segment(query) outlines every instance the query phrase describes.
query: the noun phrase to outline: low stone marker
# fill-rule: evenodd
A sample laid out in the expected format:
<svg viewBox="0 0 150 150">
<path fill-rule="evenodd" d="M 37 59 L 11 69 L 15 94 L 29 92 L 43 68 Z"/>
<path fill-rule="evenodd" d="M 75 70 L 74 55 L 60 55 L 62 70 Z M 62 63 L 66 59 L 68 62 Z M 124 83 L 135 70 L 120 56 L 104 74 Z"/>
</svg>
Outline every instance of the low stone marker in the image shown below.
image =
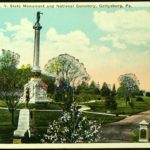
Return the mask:
<svg viewBox="0 0 150 150">
<path fill-rule="evenodd" d="M 138 124 L 140 125 L 139 132 L 139 142 L 148 142 L 148 127 L 149 123 L 148 123 L 144 120 L 143 120 Z"/>
<path fill-rule="evenodd" d="M 28 109 L 21 109 L 19 115 L 18 126 L 16 130 L 14 132 L 14 141 L 13 139 L 14 143 L 17 139 L 17 141 L 20 139 L 24 138 L 27 133 L 30 139 L 30 128 L 29 124 L 30 120 L 30 114 Z"/>
</svg>

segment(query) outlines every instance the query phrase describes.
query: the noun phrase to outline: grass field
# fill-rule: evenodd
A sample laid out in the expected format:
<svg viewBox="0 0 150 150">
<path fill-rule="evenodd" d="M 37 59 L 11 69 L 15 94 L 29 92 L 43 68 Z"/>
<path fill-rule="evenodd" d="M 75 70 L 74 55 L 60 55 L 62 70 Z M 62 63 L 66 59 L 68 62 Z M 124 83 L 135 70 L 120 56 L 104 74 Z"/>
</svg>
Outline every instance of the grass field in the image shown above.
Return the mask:
<svg viewBox="0 0 150 150">
<path fill-rule="evenodd" d="M 13 133 L 13 132 L 17 127 L 18 119 L 19 111 L 16 111 L 15 114 L 15 124 L 16 125 L 12 126 L 11 119 L 11 113 L 7 110 L 0 110 L 0 143 L 12 143 Z"/>
<path fill-rule="evenodd" d="M 59 103 L 52 103 L 48 105 L 40 104 L 35 105 L 31 104 L 30 105 L 29 107 L 32 112 L 31 127 L 32 131 L 35 135 L 31 140 L 32 143 L 38 143 L 41 135 L 45 132 L 50 122 L 54 120 L 56 120 L 60 117 L 62 113 L 57 111 L 41 111 L 45 109 L 48 110 L 58 110 L 62 109 L 63 104 Z M 13 133 L 14 131 L 17 127 L 19 113 L 18 109 L 15 113 L 15 124 L 16 125 L 12 126 L 11 121 L 11 114 L 8 110 L 2 109 L 0 109 L 0 143 L 12 143 Z M 136 102 L 135 98 L 132 99 L 134 103 L 134 109 L 131 109 L 130 106 L 126 106 L 124 99 L 119 99 L 117 100 L 118 106 L 117 110 L 113 113 L 128 114 L 132 114 L 144 111 L 150 109 L 150 98 L 148 97 L 143 97 L 144 101 L 142 102 Z M 109 123 L 118 121 L 124 118 L 125 117 L 115 116 L 107 116 L 96 114 L 88 114 L 84 113 L 83 115 L 85 115 L 89 120 L 93 120 L 97 121 L 98 124 L 107 124 Z M 92 108 L 90 111 L 102 112 L 106 112 L 107 111 L 105 108 L 104 101 L 100 100 L 93 103 L 84 104 Z M 5 102 L 1 101 L 0 102 L 0 107 L 6 107 Z M 20 108 L 24 108 L 24 103 L 17 107 Z"/>
<path fill-rule="evenodd" d="M 145 111 L 150 109 L 150 97 L 141 97 L 145 100 L 142 102 L 138 102 L 137 103 L 136 98 L 132 98 L 133 103 L 134 101 L 134 106 L 133 110 L 128 104 L 127 107 L 125 101 L 122 97 L 122 99 L 117 99 L 116 101 L 118 105 L 117 106 L 117 110 L 113 111 L 112 112 L 112 113 L 125 114 L 130 115 L 135 114 L 140 112 Z M 105 107 L 105 102 L 101 100 L 98 101 L 94 102 L 96 103 L 86 103 L 85 105 L 89 106 L 92 109 L 89 111 L 102 112 L 107 112 L 107 109 Z"/>
</svg>

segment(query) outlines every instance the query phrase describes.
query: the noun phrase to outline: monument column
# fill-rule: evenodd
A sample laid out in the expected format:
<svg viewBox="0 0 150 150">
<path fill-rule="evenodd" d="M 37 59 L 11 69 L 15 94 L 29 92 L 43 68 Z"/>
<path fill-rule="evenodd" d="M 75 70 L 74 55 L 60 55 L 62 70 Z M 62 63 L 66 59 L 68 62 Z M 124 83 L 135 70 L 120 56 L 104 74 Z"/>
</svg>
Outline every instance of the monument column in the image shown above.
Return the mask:
<svg viewBox="0 0 150 150">
<path fill-rule="evenodd" d="M 37 14 L 37 19 L 33 28 L 35 30 L 34 45 L 34 53 L 33 60 L 32 75 L 30 80 L 26 85 L 25 83 L 24 89 L 24 93 L 23 97 L 21 97 L 20 101 L 24 103 L 36 103 L 40 102 L 45 103 L 49 102 L 48 98 L 47 97 L 47 86 L 44 85 L 46 84 L 42 81 L 41 76 L 41 72 L 39 63 L 40 51 L 40 31 L 42 28 L 42 27 L 39 22 L 40 20 L 40 16 L 42 13 L 38 11 Z M 29 100 L 26 94 L 27 90 L 28 90 L 29 96 Z"/>
<path fill-rule="evenodd" d="M 41 72 L 40 69 L 39 62 L 40 48 L 40 31 L 42 28 L 42 27 L 39 22 L 40 20 L 40 14 L 43 14 L 41 12 L 37 12 L 37 20 L 34 26 L 33 27 L 33 28 L 35 31 L 34 46 L 34 54 L 33 63 L 33 67 L 32 72 L 36 74 L 37 72 L 37 74 Z"/>
</svg>

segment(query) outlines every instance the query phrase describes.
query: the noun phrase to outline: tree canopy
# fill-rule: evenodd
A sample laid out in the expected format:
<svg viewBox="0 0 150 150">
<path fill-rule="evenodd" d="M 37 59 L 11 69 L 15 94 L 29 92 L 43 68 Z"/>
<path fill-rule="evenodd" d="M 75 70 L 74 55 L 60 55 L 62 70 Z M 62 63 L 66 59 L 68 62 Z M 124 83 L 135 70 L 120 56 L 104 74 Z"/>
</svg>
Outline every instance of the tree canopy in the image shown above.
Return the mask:
<svg viewBox="0 0 150 150">
<path fill-rule="evenodd" d="M 20 82 L 19 77 L 18 71 L 16 66 L 19 62 L 19 58 L 20 58 L 19 54 L 12 52 L 9 50 L 2 50 L 2 55 L 0 57 L 0 96 L 3 101 L 4 99 L 6 103 L 9 111 L 11 112 L 12 116 L 12 125 L 14 122 L 14 112 L 16 108 L 16 106 L 18 102 L 20 95 L 21 91 L 20 93 L 19 80 Z"/>
<path fill-rule="evenodd" d="M 140 84 L 138 79 L 137 78 L 135 74 L 130 73 L 128 74 L 120 75 L 118 79 L 120 84 L 120 87 L 118 89 L 118 94 L 121 93 L 123 94 L 126 100 L 126 105 L 128 100 L 129 101 L 132 96 L 134 96 L 134 94 L 139 92 L 139 84 Z"/>
<path fill-rule="evenodd" d="M 104 82 L 101 89 L 101 96 L 105 96 L 103 97 L 109 96 L 111 91 L 106 82 Z"/>
<path fill-rule="evenodd" d="M 57 78 L 59 85 L 60 79 L 64 79 L 70 86 L 74 86 L 78 85 L 84 81 L 88 81 L 90 79 L 89 75 L 86 70 L 83 63 L 80 63 L 79 60 L 72 56 L 68 54 L 60 54 L 60 55 L 56 57 L 49 60 L 48 62 L 45 66 L 45 70 L 47 73 L 52 75 Z"/>
<path fill-rule="evenodd" d="M 19 63 L 20 55 L 17 53 L 15 53 L 9 50 L 6 50 L 2 49 L 2 55 L 0 57 L 0 67 L 9 67 L 13 66 L 16 67 Z"/>
</svg>

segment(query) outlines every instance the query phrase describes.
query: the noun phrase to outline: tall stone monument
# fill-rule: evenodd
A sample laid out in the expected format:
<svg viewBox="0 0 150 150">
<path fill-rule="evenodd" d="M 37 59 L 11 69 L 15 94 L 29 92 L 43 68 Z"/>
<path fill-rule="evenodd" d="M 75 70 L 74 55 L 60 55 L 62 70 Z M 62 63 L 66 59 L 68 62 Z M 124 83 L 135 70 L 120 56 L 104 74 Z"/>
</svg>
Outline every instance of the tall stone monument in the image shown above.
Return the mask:
<svg viewBox="0 0 150 150">
<path fill-rule="evenodd" d="M 33 27 L 33 28 L 35 31 L 34 47 L 34 54 L 33 63 L 33 67 L 32 72 L 36 74 L 40 73 L 41 72 L 40 69 L 39 63 L 40 49 L 40 31 L 42 28 L 42 27 L 39 22 L 40 20 L 40 14 L 43 14 L 41 12 L 37 12 L 37 20 L 34 26 Z"/>
<path fill-rule="evenodd" d="M 33 28 L 35 30 L 34 47 L 33 65 L 32 72 L 32 76 L 30 80 L 27 84 L 25 84 L 24 88 L 24 92 L 23 96 L 20 100 L 20 102 L 26 103 L 26 102 L 30 103 L 43 102 L 49 102 L 49 100 L 47 98 L 47 85 L 42 81 L 40 76 L 41 74 L 40 66 L 39 66 L 40 48 L 40 31 L 42 28 L 42 26 L 40 24 L 40 16 L 42 13 L 38 11 L 36 20 L 37 19 Z"/>
</svg>

